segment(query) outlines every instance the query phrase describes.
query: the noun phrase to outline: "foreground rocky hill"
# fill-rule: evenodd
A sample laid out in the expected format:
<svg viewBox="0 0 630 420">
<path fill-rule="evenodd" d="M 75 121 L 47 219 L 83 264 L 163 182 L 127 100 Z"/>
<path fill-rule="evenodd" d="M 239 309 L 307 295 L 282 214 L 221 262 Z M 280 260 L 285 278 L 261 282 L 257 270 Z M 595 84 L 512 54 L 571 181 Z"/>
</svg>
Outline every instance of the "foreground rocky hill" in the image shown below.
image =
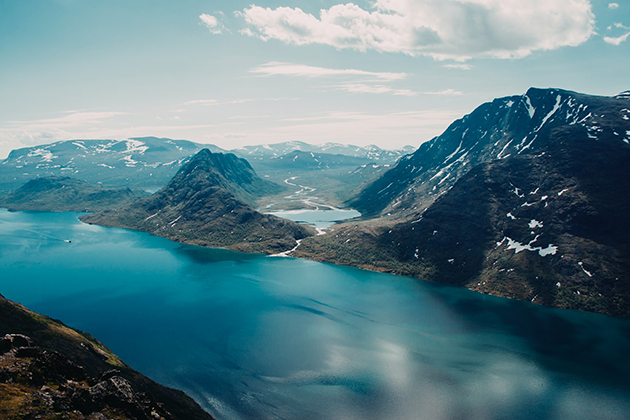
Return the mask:
<svg viewBox="0 0 630 420">
<path fill-rule="evenodd" d="M 127 188 L 109 188 L 89 183 L 69 177 L 43 177 L 32 179 L 12 193 L 0 197 L 0 207 L 5 207 L 12 211 L 26 210 L 43 211 L 57 211 L 90 212 L 116 208 L 126 205 L 142 196 Z"/>
<path fill-rule="evenodd" d="M 518 148 L 510 149 L 516 131 L 488 126 L 494 137 L 483 146 L 478 137 L 467 150 L 463 140 L 451 151 L 453 131 L 478 131 L 478 121 L 486 121 L 487 110 L 516 105 L 515 97 L 499 99 L 482 106 L 396 167 L 363 192 L 363 198 L 372 197 L 372 215 L 380 208 L 398 218 L 385 223 L 379 218 L 368 223 L 348 225 L 330 234 L 304 241 L 293 255 L 408 275 L 466 287 L 483 292 L 555 306 L 630 317 L 630 146 L 629 101 L 622 98 L 589 97 L 555 90 L 529 90 L 528 95 L 555 98 L 554 107 L 544 107 L 544 117 L 535 124 L 539 130 L 521 137 L 530 140 Z M 404 190 L 383 206 L 386 191 L 376 192 L 374 185 L 386 183 L 391 188 L 405 186 Z M 509 116 L 522 120 L 530 115 L 506 110 L 500 124 Z M 408 202 L 415 206 L 426 205 L 427 209 L 396 209 Z M 488 153 L 480 163 L 483 149 Z M 411 161 L 423 166 L 409 167 Z M 466 160 L 476 153 L 476 161 Z M 477 121 L 470 125 L 463 125 L 465 121 Z M 430 149 L 442 150 L 439 155 Z"/>
<path fill-rule="evenodd" d="M 176 241 L 205 246 L 223 247 L 248 252 L 276 253 L 292 249 L 299 240 L 312 234 L 309 229 L 290 221 L 259 213 L 247 202 L 256 195 L 277 191 L 279 186 L 260 179 L 246 161 L 231 154 L 213 153 L 204 148 L 188 162 L 163 189 L 149 197 L 141 199 L 123 208 L 83 216 L 80 220 L 90 223 L 141 230 Z"/>
<path fill-rule="evenodd" d="M 130 368 L 90 335 L 70 328 L 60 322 L 30 311 L 0 295 L 0 419 L 89 419 L 93 420 L 116 419 L 151 420 L 212 420 L 211 416 L 204 411 L 191 399 L 182 392 L 161 386 Z"/>
</svg>

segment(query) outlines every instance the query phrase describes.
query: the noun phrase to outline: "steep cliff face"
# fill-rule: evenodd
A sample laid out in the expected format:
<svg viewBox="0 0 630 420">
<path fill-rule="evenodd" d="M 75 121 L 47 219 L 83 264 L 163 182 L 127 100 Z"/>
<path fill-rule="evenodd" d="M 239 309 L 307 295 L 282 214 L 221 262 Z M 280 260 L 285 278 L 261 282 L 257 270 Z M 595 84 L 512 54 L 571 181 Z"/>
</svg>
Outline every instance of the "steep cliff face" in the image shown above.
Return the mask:
<svg viewBox="0 0 630 420">
<path fill-rule="evenodd" d="M 0 417 L 8 419 L 85 419 L 100 420 L 104 419 L 165 420 L 212 420 L 211 416 L 204 411 L 191 399 L 182 392 L 161 386 L 130 368 L 90 335 L 70 328 L 60 322 L 30 311 L 23 307 L 0 296 L 0 396 Z"/>
<path fill-rule="evenodd" d="M 83 222 L 141 230 L 177 241 L 199 245 L 225 247 L 237 250 L 251 252 L 277 253 L 293 248 L 298 240 L 311 235 L 310 230 L 293 222 L 257 212 L 245 200 L 279 187 L 260 179 L 246 161 L 233 155 L 212 153 L 208 150 L 202 150 L 189 161 L 163 189 L 151 196 L 137 201 L 130 205 L 115 211 L 107 211 L 81 217 Z"/>
<path fill-rule="evenodd" d="M 450 188 L 463 175 L 477 164 L 504 159 L 514 156 L 538 153 L 546 147 L 558 128 L 569 126 L 583 127 L 589 138 L 613 143 L 630 143 L 630 104 L 625 96 L 609 97 L 598 97 L 556 89 L 532 89 L 523 95 L 500 98 L 480 106 L 470 114 L 452 123 L 443 134 L 425 143 L 414 153 L 405 157 L 395 166 L 361 192 L 352 202 L 352 206 L 368 216 L 388 215 L 394 218 L 414 217 L 421 213 Z"/>
</svg>

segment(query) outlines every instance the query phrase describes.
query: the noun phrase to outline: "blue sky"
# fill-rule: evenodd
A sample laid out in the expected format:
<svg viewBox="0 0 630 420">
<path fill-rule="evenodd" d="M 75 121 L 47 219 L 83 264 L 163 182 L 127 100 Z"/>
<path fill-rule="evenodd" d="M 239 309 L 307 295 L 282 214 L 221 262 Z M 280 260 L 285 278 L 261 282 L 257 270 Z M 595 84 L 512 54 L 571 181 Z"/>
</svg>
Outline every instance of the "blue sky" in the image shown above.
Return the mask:
<svg viewBox="0 0 630 420">
<path fill-rule="evenodd" d="M 416 146 L 442 132 L 449 123 L 495 97 L 524 93 L 530 87 L 555 87 L 598 95 L 613 95 L 630 88 L 630 2 L 587 0 L 450 0 L 300 1 L 51 0 L 0 0 L 0 159 L 13 149 L 61 140 L 97 138 L 121 139 L 153 135 L 215 144 L 228 149 L 244 145 L 296 140 L 314 143 L 335 142 L 396 148 L 408 144 Z"/>
</svg>

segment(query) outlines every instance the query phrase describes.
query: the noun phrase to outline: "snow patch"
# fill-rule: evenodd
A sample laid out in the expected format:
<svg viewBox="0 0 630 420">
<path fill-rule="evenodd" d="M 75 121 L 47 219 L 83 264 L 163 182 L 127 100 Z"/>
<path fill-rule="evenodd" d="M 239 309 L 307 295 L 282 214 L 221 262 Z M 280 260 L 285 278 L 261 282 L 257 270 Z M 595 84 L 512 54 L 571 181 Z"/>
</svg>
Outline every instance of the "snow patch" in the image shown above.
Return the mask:
<svg viewBox="0 0 630 420">
<path fill-rule="evenodd" d="M 567 190 L 568 192 L 568 189 L 563 189 L 562 191 L 558 192 L 558 196 L 562 196 Z"/>
<path fill-rule="evenodd" d="M 140 162 L 134 160 L 131 156 L 132 155 L 128 155 L 121 159 L 126 161 L 125 165 L 128 167 L 135 167 L 136 164 Z"/>
<path fill-rule="evenodd" d="M 530 98 L 526 95 L 524 95 L 525 99 L 525 104 L 527 108 L 528 114 L 529 112 L 530 119 L 533 118 L 533 117 L 535 113 L 535 108 L 532 106 Z"/>
<path fill-rule="evenodd" d="M 510 140 L 503 148 L 499 154 L 497 155 L 497 159 L 503 159 L 511 155 L 509 155 L 502 157 L 502 155 L 506 149 L 508 147 L 509 147 L 513 140 Z"/>
<path fill-rule="evenodd" d="M 143 142 L 136 140 L 131 139 L 126 141 L 126 145 L 127 149 L 126 152 L 137 152 L 135 153 L 143 154 L 148 148 L 148 146 L 145 146 Z"/>
<path fill-rule="evenodd" d="M 561 99 L 561 95 L 557 95 L 556 102 L 553 108 L 543 119 L 539 127 L 534 130 L 534 132 L 536 132 L 540 130 L 544 125 L 556 112 L 560 107 Z"/>
<path fill-rule="evenodd" d="M 511 212 L 508 212 L 506 216 L 510 218 L 511 220 L 515 220 L 518 219 L 514 216 L 513 216 Z"/>
<path fill-rule="evenodd" d="M 538 228 L 542 228 L 543 226 L 543 222 L 538 221 L 534 219 L 532 219 L 529 223 L 528 225 L 530 229 Z"/>
<path fill-rule="evenodd" d="M 593 277 L 593 274 L 586 270 L 583 266 L 583 262 L 578 262 L 578 264 L 585 274 L 586 274 L 590 277 Z"/>
<path fill-rule="evenodd" d="M 508 237 L 504 237 L 504 239 L 499 243 L 497 243 L 497 247 L 501 245 L 506 240 L 508 241 L 508 245 L 507 250 L 514 249 L 516 254 L 520 252 L 525 250 L 534 252 L 537 251 L 542 258 L 548 255 L 555 255 L 559 247 L 549 244 L 546 248 L 540 247 L 532 247 L 531 245 L 536 242 L 540 235 L 538 235 L 531 241 L 525 245 Z"/>
<path fill-rule="evenodd" d="M 463 137 L 459 145 L 453 153 L 446 157 L 443 163 L 445 164 L 460 151 L 463 144 Z M 464 134 L 465 136 L 465 133 Z"/>
<path fill-rule="evenodd" d="M 35 157 L 40 156 L 42 162 L 52 162 L 52 159 L 57 158 L 57 156 L 54 156 L 53 153 L 48 150 L 43 148 L 39 148 L 30 152 L 27 156 L 30 157 Z"/>
<path fill-rule="evenodd" d="M 511 184 L 514 188 L 513 193 L 519 197 L 519 198 L 523 198 L 524 196 L 524 194 L 522 194 L 520 188 L 517 187 L 512 184 Z"/>
</svg>

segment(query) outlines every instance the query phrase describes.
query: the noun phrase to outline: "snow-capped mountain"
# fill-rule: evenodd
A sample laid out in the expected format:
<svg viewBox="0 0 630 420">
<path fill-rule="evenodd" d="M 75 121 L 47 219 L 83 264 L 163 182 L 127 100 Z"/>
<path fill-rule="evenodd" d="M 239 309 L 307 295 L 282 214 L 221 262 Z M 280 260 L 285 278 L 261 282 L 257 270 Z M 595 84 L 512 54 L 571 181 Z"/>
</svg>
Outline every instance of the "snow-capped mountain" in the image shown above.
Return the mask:
<svg viewBox="0 0 630 420">
<path fill-rule="evenodd" d="M 480 106 L 470 114 L 452 123 L 443 134 L 423 144 L 415 153 L 406 156 L 394 167 L 366 188 L 353 202 L 353 206 L 365 214 L 377 215 L 412 216 L 422 212 L 438 197 L 448 191 L 459 178 L 477 164 L 525 154 L 535 154 L 542 150 L 553 137 L 551 132 L 561 127 L 581 127 L 589 138 L 595 141 L 605 141 L 620 145 L 630 146 L 630 104 L 627 91 L 615 97 L 597 97 L 556 89 L 541 89 L 531 88 L 523 95 L 500 98 Z"/>
<path fill-rule="evenodd" d="M 195 153 L 205 146 L 215 151 L 223 151 L 216 146 L 202 145 L 188 141 L 148 137 L 123 140 L 82 140 L 62 141 L 51 144 L 13 150 L 5 160 L 0 162 L 0 191 L 14 190 L 32 178 L 44 176 L 69 176 L 92 183 L 100 183 L 104 185 L 156 189 L 166 184 L 183 164 Z"/>
<path fill-rule="evenodd" d="M 231 150 L 232 153 L 252 161 L 273 158 L 278 158 L 296 151 L 303 152 L 321 153 L 335 155 L 342 155 L 366 159 L 383 164 L 388 164 L 396 162 L 401 157 L 412 152 L 416 149 L 410 145 L 397 150 L 390 150 L 382 149 L 375 145 L 369 145 L 364 147 L 335 143 L 330 142 L 318 145 L 314 145 L 298 141 L 285 142 L 273 144 L 250 146 L 246 146 Z"/>
</svg>

